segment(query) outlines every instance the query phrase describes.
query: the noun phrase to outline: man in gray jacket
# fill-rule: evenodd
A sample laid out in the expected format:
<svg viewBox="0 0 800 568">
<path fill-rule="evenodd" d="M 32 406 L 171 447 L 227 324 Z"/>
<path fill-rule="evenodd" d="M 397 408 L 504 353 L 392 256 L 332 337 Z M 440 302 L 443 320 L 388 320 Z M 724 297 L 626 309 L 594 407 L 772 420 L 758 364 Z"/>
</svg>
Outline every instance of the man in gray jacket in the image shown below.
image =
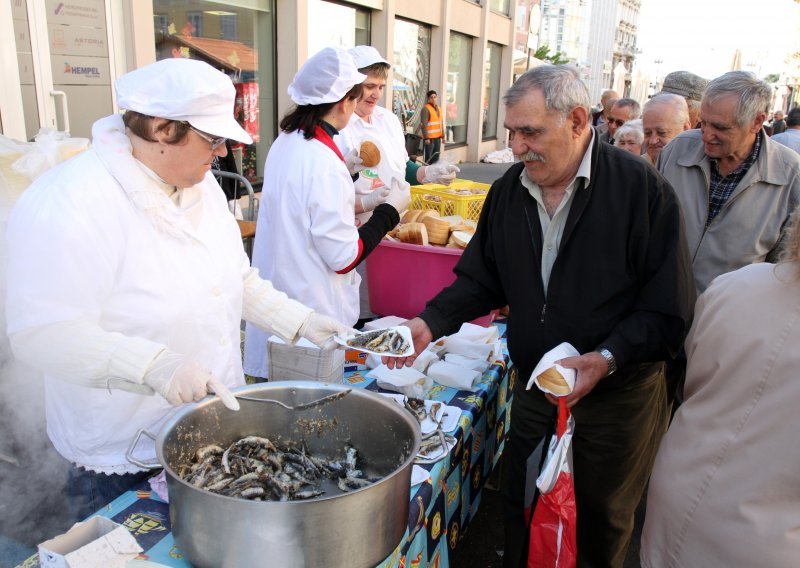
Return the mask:
<svg viewBox="0 0 800 568">
<path fill-rule="evenodd" d="M 663 150 L 658 159 L 657 167 L 675 189 L 684 213 L 688 243 L 693 262 L 693 271 L 698 294 L 703 292 L 715 277 L 755 262 L 772 261 L 777 253 L 789 216 L 800 198 L 800 155 L 771 140 L 761 128 L 771 101 L 771 88 L 749 72 L 731 71 L 710 82 L 703 96 L 700 115 L 701 129 L 687 131 L 676 137 Z"/>
</svg>

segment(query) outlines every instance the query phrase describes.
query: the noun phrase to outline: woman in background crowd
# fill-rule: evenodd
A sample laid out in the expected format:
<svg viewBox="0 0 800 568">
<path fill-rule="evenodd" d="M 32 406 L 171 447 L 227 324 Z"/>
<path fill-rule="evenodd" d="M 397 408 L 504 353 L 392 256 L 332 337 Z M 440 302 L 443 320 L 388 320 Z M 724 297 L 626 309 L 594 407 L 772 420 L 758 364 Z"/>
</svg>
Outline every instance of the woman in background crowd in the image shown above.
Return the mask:
<svg viewBox="0 0 800 568">
<path fill-rule="evenodd" d="M 642 154 L 642 146 L 644 139 L 643 127 L 641 119 L 635 119 L 626 122 L 616 130 L 614 137 L 615 145 L 620 148 L 639 156 Z"/>
</svg>

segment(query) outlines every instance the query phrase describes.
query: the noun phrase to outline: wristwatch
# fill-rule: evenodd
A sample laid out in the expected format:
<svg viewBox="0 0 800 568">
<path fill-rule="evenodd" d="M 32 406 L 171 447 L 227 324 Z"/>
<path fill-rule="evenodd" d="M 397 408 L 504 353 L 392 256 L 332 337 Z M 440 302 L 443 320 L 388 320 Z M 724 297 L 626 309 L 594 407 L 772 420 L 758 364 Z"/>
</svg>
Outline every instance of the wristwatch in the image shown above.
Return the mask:
<svg viewBox="0 0 800 568">
<path fill-rule="evenodd" d="M 601 347 L 596 350 L 606 361 L 608 368 L 607 376 L 611 375 L 617 371 L 617 365 L 616 360 L 612 353 L 607 349 L 605 347 Z"/>
</svg>

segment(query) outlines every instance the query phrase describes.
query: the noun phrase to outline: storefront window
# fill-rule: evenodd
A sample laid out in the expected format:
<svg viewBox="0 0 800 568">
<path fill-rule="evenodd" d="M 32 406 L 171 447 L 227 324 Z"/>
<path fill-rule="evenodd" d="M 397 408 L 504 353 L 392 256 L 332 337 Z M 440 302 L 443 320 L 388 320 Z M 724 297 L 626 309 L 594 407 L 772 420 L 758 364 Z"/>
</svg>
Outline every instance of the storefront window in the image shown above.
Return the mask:
<svg viewBox="0 0 800 568">
<path fill-rule="evenodd" d="M 490 0 L 490 10 L 504 15 L 508 15 L 510 6 L 510 0 Z"/>
<path fill-rule="evenodd" d="M 449 43 L 449 52 L 446 99 L 441 101 L 440 105 L 445 109 L 445 121 L 447 133 L 446 142 L 451 143 L 466 143 L 467 137 L 469 92 L 472 42 L 472 38 L 459 33 L 451 32 Z"/>
<path fill-rule="evenodd" d="M 426 93 L 429 88 L 429 83 L 431 48 L 431 31 L 429 27 L 405 20 L 398 19 L 395 21 L 393 55 L 394 66 L 393 71 L 394 78 L 392 88 L 392 107 L 407 132 L 415 132 L 419 125 L 420 113 L 426 102 Z"/>
<path fill-rule="evenodd" d="M 203 60 L 231 77 L 237 92 L 235 116 L 255 142 L 251 145 L 234 145 L 233 153 L 240 171 L 253 182 L 261 177 L 268 147 L 277 134 L 275 89 L 275 67 L 274 0 L 256 0 L 250 3 L 254 8 L 239 8 L 240 2 L 214 2 L 202 0 L 153 0 L 156 58 L 181 57 Z"/>
<path fill-rule="evenodd" d="M 502 46 L 496 43 L 488 42 L 485 52 L 484 65 L 484 90 L 482 104 L 482 133 L 483 139 L 487 139 L 496 137 L 497 131 L 497 120 L 500 85 L 500 73 L 502 50 Z"/>
<path fill-rule="evenodd" d="M 370 12 L 367 10 L 324 0 L 309 0 L 308 43 L 308 48 L 309 57 L 324 48 L 333 46 L 348 49 L 357 45 L 370 45 Z"/>
</svg>

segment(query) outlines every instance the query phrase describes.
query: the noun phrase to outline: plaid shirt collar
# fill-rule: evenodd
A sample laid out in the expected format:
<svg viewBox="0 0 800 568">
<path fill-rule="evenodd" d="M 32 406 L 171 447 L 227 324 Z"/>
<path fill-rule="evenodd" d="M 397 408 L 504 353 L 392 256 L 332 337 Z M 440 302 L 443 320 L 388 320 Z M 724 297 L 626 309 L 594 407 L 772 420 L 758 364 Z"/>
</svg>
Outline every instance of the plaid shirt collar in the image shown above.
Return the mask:
<svg viewBox="0 0 800 568">
<path fill-rule="evenodd" d="M 719 171 L 717 160 L 710 160 L 711 164 L 711 175 L 709 191 L 709 204 L 706 227 L 708 227 L 730 197 L 735 189 L 758 158 L 762 144 L 762 132 L 758 132 L 752 149 L 747 157 L 736 169 L 726 176 L 722 176 Z"/>
</svg>

